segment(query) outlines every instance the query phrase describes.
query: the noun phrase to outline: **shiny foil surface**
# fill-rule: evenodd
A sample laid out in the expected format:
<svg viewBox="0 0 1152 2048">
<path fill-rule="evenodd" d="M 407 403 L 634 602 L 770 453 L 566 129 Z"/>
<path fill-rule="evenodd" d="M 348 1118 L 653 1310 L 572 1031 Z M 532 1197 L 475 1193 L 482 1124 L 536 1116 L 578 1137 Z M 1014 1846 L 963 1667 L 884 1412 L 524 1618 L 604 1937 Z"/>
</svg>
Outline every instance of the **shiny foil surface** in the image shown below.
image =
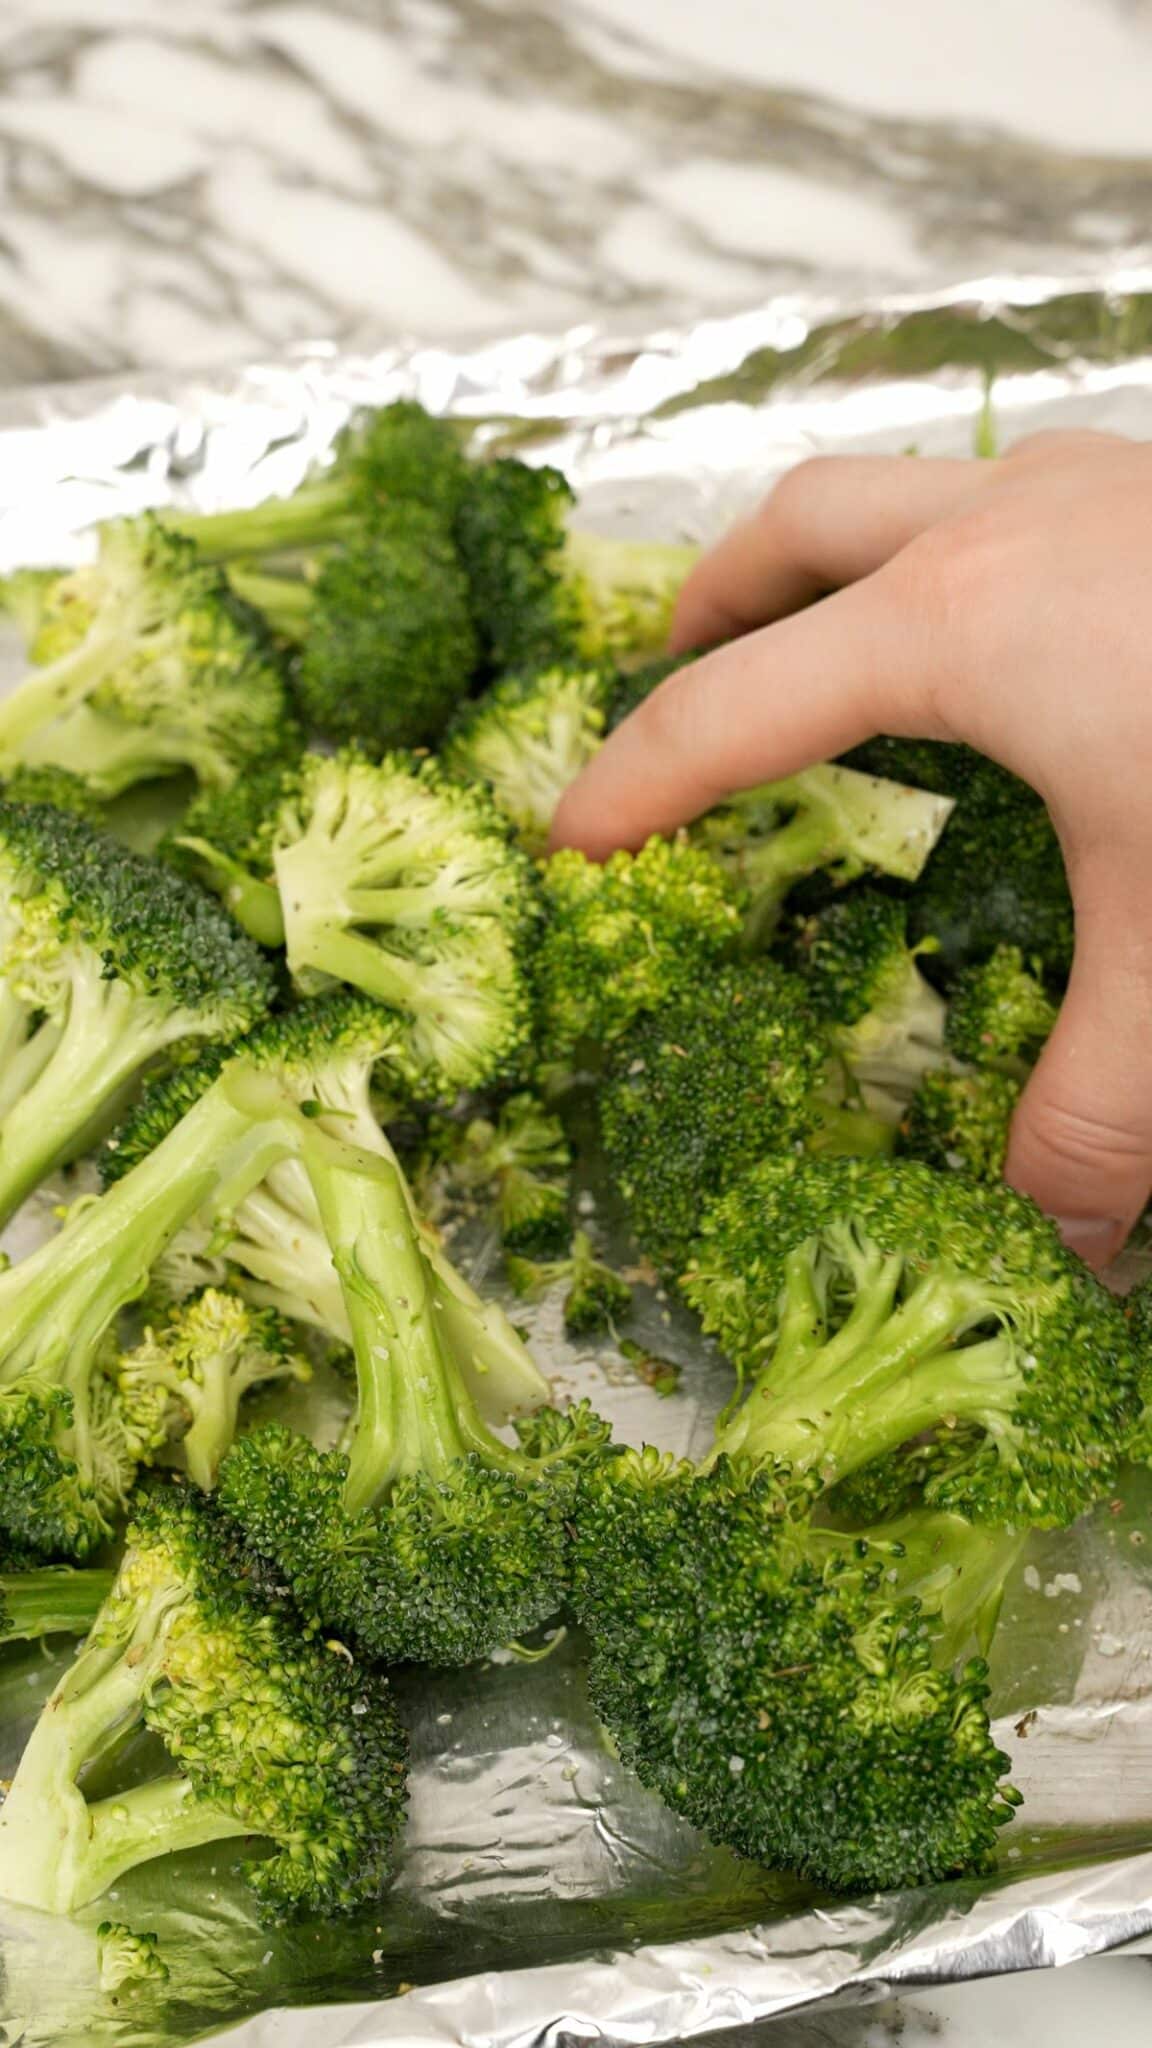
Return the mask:
<svg viewBox="0 0 1152 2048">
<path fill-rule="evenodd" d="M 993 1656 L 997 1731 L 1024 1799 L 995 1878 L 850 1900 L 824 1896 L 716 1850 L 643 1791 L 609 1754 L 587 1703 L 578 1638 L 566 1636 L 541 1663 L 501 1655 L 464 1674 L 403 1673 L 396 1682 L 414 1753 L 409 1836 L 396 1888 L 370 1917 L 270 1931 L 258 1925 L 227 1845 L 144 1866 L 78 1919 L 62 1922 L 0 1905 L 0 2024 L 27 2048 L 151 2048 L 209 2038 L 251 2048 L 371 2048 L 388 2043 L 524 2048 L 591 2040 L 659 2048 L 832 1997 L 1054 1964 L 1152 1937 L 1152 1477 L 1135 1475 L 1075 1531 L 1032 1539 L 1009 1590 Z M 477 440 L 561 463 L 581 489 L 580 520 L 601 530 L 705 540 L 804 454 L 836 450 L 969 452 L 989 379 L 1001 439 L 1042 427 L 1086 423 L 1152 435 L 1152 271 L 1104 279 L 985 278 L 928 299 L 849 305 L 800 298 L 682 332 L 621 339 L 587 328 L 454 353 L 439 348 L 351 357 L 323 349 L 217 378 L 49 388 L 0 399 L 0 570 L 83 559 L 94 520 L 174 501 L 212 509 L 286 490 L 324 453 L 352 407 L 407 394 L 474 420 Z M 588 1395 L 628 1440 L 699 1448 L 731 1382 L 725 1365 L 656 1291 L 643 1287 L 632 1335 L 683 1366 L 678 1391 L 661 1400 L 609 1342 L 592 1353 L 564 1341 L 557 1299 L 529 1312 L 532 1344 L 559 1397 Z M 0 1774 L 7 1775 L 63 1660 L 35 1645 L 0 1650 Z M 112 2001 L 98 1990 L 96 1924 L 108 1915 L 157 1932 L 171 1980 Z M 609 1194 L 592 1179 L 578 1201 L 608 1252 L 630 1256 Z M 57 1188 L 42 1194 L 12 1229 L 13 1251 L 41 1232 Z M 495 1287 L 491 1243 L 454 1246 Z M 19 671 L 13 638 L 0 649 L 7 678 Z"/>
</svg>

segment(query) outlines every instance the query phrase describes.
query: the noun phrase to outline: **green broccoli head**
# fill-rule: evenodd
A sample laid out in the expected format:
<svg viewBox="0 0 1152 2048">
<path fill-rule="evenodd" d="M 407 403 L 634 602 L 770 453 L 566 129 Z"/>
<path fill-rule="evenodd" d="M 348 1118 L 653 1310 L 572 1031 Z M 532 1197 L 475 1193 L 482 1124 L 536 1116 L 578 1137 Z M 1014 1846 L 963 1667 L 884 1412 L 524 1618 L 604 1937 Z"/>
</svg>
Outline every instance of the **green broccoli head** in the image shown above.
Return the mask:
<svg viewBox="0 0 1152 2048">
<path fill-rule="evenodd" d="M 923 1435 L 953 1448 L 925 1490 L 930 1502 L 1000 1526 L 1064 1526 L 1090 1506 L 1110 1485 L 1135 1411 L 1138 1364 L 1121 1306 L 1062 1245 L 1055 1229 L 1029 1200 L 1005 1188 L 938 1174 L 917 1163 L 777 1157 L 763 1161 L 707 1214 L 684 1292 L 741 1373 L 751 1376 L 751 1393 L 718 1438 L 717 1453 L 775 1456 L 820 1473 L 827 1484 Z"/>
<path fill-rule="evenodd" d="M 910 1595 L 903 1582 L 903 1544 L 839 1536 L 810 1527 L 811 1489 L 781 1468 L 722 1462 L 707 1476 L 646 1450 L 592 1462 L 582 1475 L 573 1516 L 573 1605 L 591 1638 L 590 1694 L 625 1763 L 696 1827 L 747 1856 L 838 1889 L 907 1886 L 985 1868 L 1017 1796 L 1000 1782 L 1007 1763 L 989 1734 L 986 1667 L 973 1660 L 955 1671 L 940 1656 L 927 1600 Z"/>
<path fill-rule="evenodd" d="M 0 1087 L 0 1223 L 57 1165 L 77 1157 L 101 1136 L 147 1070 L 187 1052 L 199 1042 L 232 1038 L 251 1029 L 269 1008 L 275 981 L 262 955 L 205 893 L 130 852 L 79 817 L 47 806 L 0 800 L 0 986 L 1 1034 L 8 1054 Z"/>
<path fill-rule="evenodd" d="M 162 1390 L 172 1417 L 168 1433 L 179 1440 L 184 1467 L 195 1484 L 206 1492 L 214 1487 L 222 1458 L 236 1436 L 243 1397 L 253 1389 L 288 1380 L 302 1382 L 311 1378 L 311 1365 L 297 1347 L 290 1324 L 273 1309 L 251 1306 L 234 1292 L 208 1287 L 169 1309 L 165 1317 L 147 1326 L 140 1341 L 118 1358 L 117 1380 L 128 1397 Z"/>
<path fill-rule="evenodd" d="M 97 1929 L 100 1990 L 117 2000 L 124 1991 L 136 1992 L 149 1985 L 156 1986 L 170 1981 L 170 1971 L 159 1952 L 159 1937 L 154 1931 L 136 1932 L 125 1923 L 108 1919 L 101 1922 Z"/>
<path fill-rule="evenodd" d="M 48 665 L 32 671 L 0 707 L 0 770 L 7 774 L 19 765 L 70 769 L 103 795 L 113 795 L 140 781 L 190 768 L 206 786 L 224 786 L 247 765 L 291 746 L 292 724 L 282 670 L 258 616 L 236 598 L 220 574 L 201 565 L 192 546 L 147 515 L 103 527 L 97 563 L 75 572 L 90 621 L 82 638 Z"/>
<path fill-rule="evenodd" d="M 546 848 L 551 822 L 561 796 L 602 743 L 608 676 L 602 669 L 573 665 L 557 665 L 536 673 L 505 677 L 464 713 L 449 736 L 442 757 L 447 769 L 462 780 L 484 782 L 515 828 L 519 840 L 530 852 L 541 854 Z"/>
<path fill-rule="evenodd" d="M 568 1062 L 581 1042 L 608 1049 L 636 1018 L 679 991 L 693 988 L 736 943 L 741 925 L 739 891 L 713 860 L 686 842 L 654 839 L 638 853 L 618 852 L 600 867 L 572 849 L 555 854 L 541 869 L 545 923 L 535 954 L 539 1045 L 544 1059 Z"/>
<path fill-rule="evenodd" d="M 253 1838 L 270 1845 L 266 1860 L 245 1862 L 245 1875 L 269 1916 L 349 1911 L 378 1900 L 389 1880 L 404 1809 L 406 1744 L 383 1680 L 360 1669 L 342 1647 L 305 1634 L 282 1606 L 261 1605 L 248 1590 L 224 1525 L 192 1497 L 169 1487 L 139 1504 L 115 1583 L 86 1644 L 56 1689 L 31 1736 L 0 1816 L 0 1895 L 43 1910 L 68 1914 L 103 1894 L 121 1875 L 145 1860 L 204 1843 Z M 157 1736 L 171 1760 L 171 1769 L 104 1799 L 89 1798 L 80 1783 L 86 1765 L 135 1733 Z"/>
<path fill-rule="evenodd" d="M 343 544 L 322 561 L 311 593 L 296 691 L 304 717 L 315 730 L 335 741 L 353 740 L 372 750 L 429 744 L 438 740 L 454 710 L 466 696 L 478 658 L 467 581 L 450 537 L 434 511 L 408 503 L 381 510 L 356 538 Z"/>
<path fill-rule="evenodd" d="M 805 1147 L 859 1151 L 891 1149 L 891 1134 L 882 1122 L 846 1104 L 844 1082 L 832 1039 L 811 1006 L 803 983 L 782 969 L 756 963 L 717 967 L 638 1019 L 617 1042 L 599 1100 L 601 1130 L 608 1166 L 628 1205 L 629 1220 L 640 1244 L 667 1273 L 682 1273 L 698 1234 L 702 1210 L 769 1152 Z"/>
<path fill-rule="evenodd" d="M 965 967 L 956 978 L 950 994 L 946 1032 L 948 1046 L 957 1057 L 979 1066 L 1002 1066 L 1017 1073 L 1033 1063 L 1056 1022 L 1057 1011 L 1036 971 L 1026 963 L 1019 947 L 1002 945 L 985 961 Z"/>
<path fill-rule="evenodd" d="M 941 1066 L 924 1072 L 902 1120 L 899 1148 L 902 1154 L 940 1170 L 958 1171 L 978 1180 L 998 1182 L 1003 1176 L 1012 1119 L 1023 1088 L 1019 1079 L 993 1068 L 955 1070 Z"/>
</svg>

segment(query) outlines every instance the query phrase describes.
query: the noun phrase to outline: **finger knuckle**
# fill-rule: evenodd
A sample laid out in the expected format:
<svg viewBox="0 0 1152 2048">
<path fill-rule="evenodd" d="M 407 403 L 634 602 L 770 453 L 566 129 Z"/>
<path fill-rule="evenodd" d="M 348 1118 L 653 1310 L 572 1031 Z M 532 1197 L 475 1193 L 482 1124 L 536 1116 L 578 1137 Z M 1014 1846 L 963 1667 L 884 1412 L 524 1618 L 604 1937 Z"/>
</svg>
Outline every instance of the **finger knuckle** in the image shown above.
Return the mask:
<svg viewBox="0 0 1152 2048">
<path fill-rule="evenodd" d="M 797 463 L 783 475 L 761 503 L 760 514 L 762 522 L 780 536 L 797 536 L 808 531 L 820 505 L 825 502 L 829 483 L 834 481 L 840 459 L 833 456 L 811 456 Z"/>
<path fill-rule="evenodd" d="M 1026 1120 L 1024 1134 L 1030 1155 L 1041 1163 L 1058 1168 L 1098 1172 L 1101 1166 L 1113 1165 L 1121 1168 L 1147 1165 L 1152 1159 L 1152 1132 L 1132 1121 L 1123 1122 L 1059 1098 L 1050 1098 L 1034 1106 L 1027 1106 L 1020 1114 Z"/>
</svg>

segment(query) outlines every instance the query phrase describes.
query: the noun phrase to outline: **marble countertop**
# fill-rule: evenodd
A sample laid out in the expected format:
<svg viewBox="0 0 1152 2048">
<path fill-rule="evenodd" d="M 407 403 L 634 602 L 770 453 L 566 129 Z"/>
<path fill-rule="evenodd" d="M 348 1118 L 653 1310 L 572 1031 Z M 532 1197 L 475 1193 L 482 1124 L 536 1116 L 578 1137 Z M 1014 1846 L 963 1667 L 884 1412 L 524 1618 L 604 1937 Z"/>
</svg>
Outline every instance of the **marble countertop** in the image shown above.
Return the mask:
<svg viewBox="0 0 1152 2048">
<path fill-rule="evenodd" d="M 243 360 L 318 336 L 463 335 L 602 317 L 628 328 L 745 305 L 809 280 L 904 284 L 1011 269 L 1080 270 L 1147 243 L 1152 195 L 1152 10 L 1148 0 L 996 0 L 945 9 L 911 0 L 821 0 L 806 9 L 774 0 L 423 0 L 2 0 L 0 7 L 0 384 L 131 368 Z"/>
<path fill-rule="evenodd" d="M 784 0 L 302 0 L 0 0 L 0 386 L 136 369 L 242 362 L 306 341 L 477 336 L 598 319 L 628 331 L 749 305 L 809 283 L 855 292 L 1016 270 L 1074 273 L 1148 255 L 1152 229 L 1152 0 L 978 0 L 946 10 L 915 0 L 821 0 L 806 9 Z M 930 2048 L 1075 2048 L 1103 2021 L 1112 2048 L 1144 2048 L 1152 2021 L 1152 1965 L 1129 1959 L 903 1997 L 891 2006 L 797 2016 L 755 2036 L 780 2048 Z"/>
</svg>

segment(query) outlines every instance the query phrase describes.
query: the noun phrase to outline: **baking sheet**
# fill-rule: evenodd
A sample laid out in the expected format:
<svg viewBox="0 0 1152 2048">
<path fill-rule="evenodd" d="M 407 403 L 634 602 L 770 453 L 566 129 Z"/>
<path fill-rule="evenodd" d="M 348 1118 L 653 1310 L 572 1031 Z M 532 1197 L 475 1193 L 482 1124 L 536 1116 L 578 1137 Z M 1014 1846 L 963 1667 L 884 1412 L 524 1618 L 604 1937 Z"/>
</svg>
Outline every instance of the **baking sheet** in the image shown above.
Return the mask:
<svg viewBox="0 0 1152 2048">
<path fill-rule="evenodd" d="M 1152 1936 L 1152 1480 L 1141 1474 L 1076 1531 L 1033 1539 L 1009 1591 L 993 1660 L 998 1731 L 1025 1799 L 995 1878 L 847 1902 L 820 1896 L 714 1849 L 643 1792 L 607 1752 L 586 1703 L 578 1638 L 531 1666 L 503 1656 L 462 1675 L 405 1674 L 398 1684 L 415 1754 L 410 1834 L 397 1888 L 371 1917 L 271 1933 L 258 1925 L 223 1849 L 147 1865 L 74 1923 L 0 1907 L 0 2022 L 28 2048 L 151 2048 L 217 2036 L 242 2048 L 366 2048 L 397 2041 L 509 2048 L 578 2039 L 658 2044 L 695 2038 L 834 1995 L 1063 1962 Z M 48 389 L 0 400 L 0 570 L 83 558 L 94 519 L 175 499 L 211 509 L 288 488 L 326 448 L 351 407 L 407 393 L 474 419 L 478 436 L 561 462 L 581 487 L 580 518 L 604 530 L 705 539 L 802 454 L 833 449 L 968 450 L 990 370 L 1001 434 L 1084 422 L 1152 433 L 1152 272 L 1101 279 L 985 279 L 932 298 L 853 307 L 799 299 L 683 333 L 620 341 L 588 329 L 455 354 L 425 348 L 346 358 L 329 349 L 207 380 Z M 665 1302 L 645 1296 L 636 1335 L 684 1363 L 679 1392 L 661 1401 L 610 1345 L 593 1355 L 565 1345 L 554 1300 L 534 1312 L 535 1347 L 559 1394 L 590 1395 L 623 1436 L 691 1451 L 729 1389 L 726 1369 Z M 114 2005 L 97 1990 L 96 1923 L 108 1914 L 158 1931 L 171 1981 Z M 61 1662 L 37 1646 L 0 1652 L 0 1773 L 6 1774 Z M 594 1178 L 583 1199 L 608 1250 L 621 1250 L 618 1220 Z M 491 1245 L 469 1248 L 485 1270 Z"/>
</svg>

